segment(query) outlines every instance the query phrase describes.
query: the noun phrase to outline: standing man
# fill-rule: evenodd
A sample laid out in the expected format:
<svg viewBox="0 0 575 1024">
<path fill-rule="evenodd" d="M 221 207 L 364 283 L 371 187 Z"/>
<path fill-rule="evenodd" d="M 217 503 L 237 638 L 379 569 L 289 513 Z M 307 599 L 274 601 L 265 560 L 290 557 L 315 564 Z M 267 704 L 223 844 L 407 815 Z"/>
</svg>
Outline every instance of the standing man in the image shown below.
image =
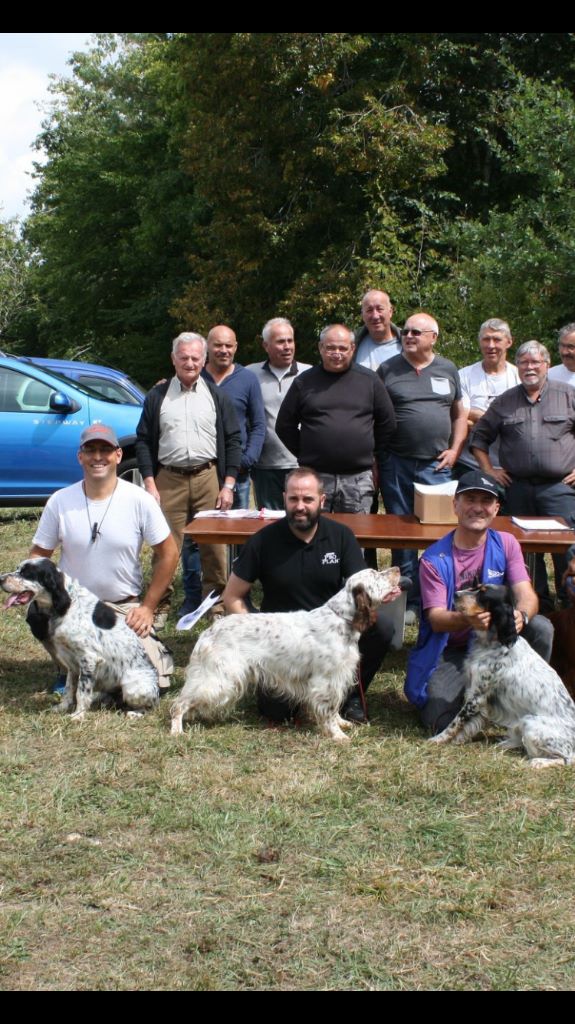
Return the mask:
<svg viewBox="0 0 575 1024">
<path fill-rule="evenodd" d="M 201 375 L 208 381 L 223 389 L 234 405 L 240 428 L 242 444 L 242 460 L 236 483 L 233 508 L 249 509 L 250 485 L 250 470 L 258 461 L 264 442 L 266 430 L 266 423 L 261 388 L 255 375 L 248 369 L 233 361 L 237 350 L 237 340 L 234 331 L 222 324 L 211 329 L 207 337 L 207 360 Z"/>
<path fill-rule="evenodd" d="M 548 380 L 550 357 L 547 349 L 537 341 L 528 341 L 518 348 L 516 362 L 521 383 L 493 401 L 488 410 L 475 426 L 470 439 L 471 450 L 483 471 L 492 475 L 506 490 L 506 509 L 510 515 L 537 516 L 563 516 L 572 528 L 575 522 L 575 391 L 569 384 Z M 553 554 L 557 592 L 563 598 L 560 583 L 566 568 L 565 555 Z M 546 580 L 541 569 L 541 558 L 536 575 L 536 589 L 540 599 L 550 600 Z M 498 438 L 500 469 L 492 465 L 489 453 L 491 445 Z"/>
<path fill-rule="evenodd" d="M 372 371 L 352 363 L 355 346 L 352 332 L 345 325 L 336 324 L 325 328 L 320 335 L 319 347 L 321 366 L 313 367 L 296 378 L 283 402 L 277 417 L 276 428 L 278 437 L 301 463 L 312 467 L 320 476 L 324 486 L 326 511 L 359 513 L 370 511 L 374 492 L 373 467 L 374 455 L 381 460 L 395 428 L 394 411 L 385 388 Z"/>
<path fill-rule="evenodd" d="M 494 399 L 519 383 L 519 376 L 516 367 L 507 361 L 507 355 L 513 341 L 509 325 L 503 320 L 493 318 L 484 322 L 480 327 L 478 338 L 483 360 L 465 367 L 459 371 L 462 393 L 462 400 L 467 412 L 469 430 L 476 424 Z M 478 468 L 478 463 L 469 450 L 469 443 L 467 439 L 454 470 L 454 476 L 458 477 L 469 470 Z M 490 460 L 494 466 L 499 466 L 497 441 L 490 452 Z"/>
<path fill-rule="evenodd" d="M 218 325 L 211 329 L 207 338 L 207 361 L 202 371 L 202 377 L 223 390 L 233 403 L 240 428 L 242 445 L 242 461 L 236 482 L 232 509 L 249 509 L 250 491 L 250 471 L 259 456 L 265 438 L 265 417 L 260 386 L 254 374 L 233 360 L 237 349 L 237 340 L 234 330 L 224 325 Z M 178 614 L 184 615 L 194 610 L 201 602 L 201 577 L 199 548 L 190 536 L 185 536 L 182 549 L 182 577 L 184 592 L 184 603 Z"/>
<path fill-rule="evenodd" d="M 519 544 L 512 535 L 491 530 L 491 524 L 498 513 L 500 489 L 497 480 L 479 471 L 471 471 L 460 478 L 454 500 L 454 508 L 458 523 L 456 529 L 428 548 L 421 557 L 420 568 L 421 594 L 423 612 L 417 644 L 409 659 L 405 687 L 406 696 L 419 710 L 421 721 L 433 735 L 440 733 L 461 709 L 467 679 L 463 667 L 472 630 L 488 630 L 491 613 L 485 612 L 471 616 L 453 609 L 457 590 L 474 588 L 483 583 L 499 583 L 511 586 L 515 600 L 515 628 L 548 663 L 551 656 L 553 629 L 549 620 L 537 615 L 538 601 L 530 582 Z"/>
<path fill-rule="evenodd" d="M 263 589 L 262 612 L 280 612 L 315 609 L 335 595 L 342 587 L 347 578 L 365 567 L 360 547 L 350 528 L 321 515 L 325 500 L 321 478 L 315 471 L 303 466 L 289 472 L 286 477 L 285 501 L 286 517 L 263 528 L 246 543 L 235 563 L 223 596 L 226 612 L 243 614 L 248 612 L 247 600 L 253 583 L 259 579 Z M 375 624 L 362 634 L 359 644 L 361 657 L 360 668 L 362 684 L 365 691 L 378 670 L 392 639 L 393 627 L 379 609 Z M 260 689 L 258 699 L 259 711 L 270 720 L 281 721 L 293 717 L 297 710 L 287 701 L 274 697 Z M 349 694 L 341 714 L 350 721 L 365 723 L 366 719 L 358 688 Z M 398 591 L 389 595 L 388 601 L 399 595 Z"/>
<path fill-rule="evenodd" d="M 560 329 L 558 340 L 558 347 L 561 360 L 561 364 L 550 368 L 548 374 L 548 379 L 550 380 L 563 382 L 575 387 L 575 323 L 569 323 Z"/>
<path fill-rule="evenodd" d="M 286 472 L 297 466 L 297 461 L 277 436 L 275 429 L 277 414 L 284 398 L 296 377 L 303 371 L 311 368 L 309 364 L 296 362 L 294 331 L 289 320 L 279 317 L 268 320 L 262 331 L 263 346 L 268 358 L 262 363 L 251 364 L 246 368 L 254 373 L 261 387 L 266 421 L 266 431 L 264 443 L 259 458 L 251 471 L 257 506 L 278 510 L 284 509 L 283 491 Z"/>
<path fill-rule="evenodd" d="M 389 451 L 380 462 L 380 484 L 386 511 L 390 514 L 412 514 L 414 510 L 414 483 L 433 485 L 449 481 L 467 434 L 467 414 L 462 401 L 458 371 L 453 363 L 435 354 L 434 348 L 440 330 L 434 318 L 423 312 L 410 316 L 402 330 L 402 354 L 382 364 L 377 372 L 387 389 L 395 411 L 397 427 L 389 443 Z M 402 575 L 412 579 L 412 588 L 408 595 L 406 622 L 413 622 L 420 611 L 417 551 L 399 549 L 393 553 L 393 563 L 400 566 Z"/>
<path fill-rule="evenodd" d="M 363 297 L 361 305 L 361 313 L 364 325 L 356 334 L 356 351 L 354 359 L 358 364 L 376 371 L 381 363 L 385 362 L 402 351 L 400 331 L 391 321 L 394 310 L 389 297 L 385 292 L 377 290 L 368 290 Z"/>
<path fill-rule="evenodd" d="M 225 393 L 200 376 L 207 354 L 207 341 L 196 333 L 183 333 L 174 340 L 171 356 L 176 375 L 170 380 L 157 385 L 147 394 L 138 428 L 136 449 L 139 469 L 146 489 L 162 507 L 179 550 L 181 550 L 184 527 L 197 511 L 215 508 L 228 509 L 232 506 L 235 483 L 241 462 L 241 433 L 233 405 Z M 215 588 L 219 593 L 224 589 L 227 575 L 226 548 L 222 545 L 200 545 L 203 579 L 203 596 Z M 217 604 L 212 611 L 221 615 L 223 607 Z M 169 595 L 165 596 L 164 607 L 169 607 Z"/>
<path fill-rule="evenodd" d="M 59 568 L 125 616 L 127 625 L 137 634 L 159 675 L 159 689 L 168 690 L 174 663 L 170 654 L 153 632 L 154 614 L 177 566 L 178 551 L 167 522 L 157 503 L 140 488 L 117 477 L 117 467 L 122 459 L 122 451 L 112 427 L 97 423 L 85 429 L 81 436 L 78 457 L 83 473 L 83 480 L 54 493 L 45 506 L 33 540 L 30 557 L 51 557 L 57 547 L 61 548 Z M 143 580 L 139 557 L 144 541 L 154 550 L 153 574 L 148 588 L 142 597 Z M 31 611 L 29 621 L 34 633 L 34 615 Z"/>
</svg>

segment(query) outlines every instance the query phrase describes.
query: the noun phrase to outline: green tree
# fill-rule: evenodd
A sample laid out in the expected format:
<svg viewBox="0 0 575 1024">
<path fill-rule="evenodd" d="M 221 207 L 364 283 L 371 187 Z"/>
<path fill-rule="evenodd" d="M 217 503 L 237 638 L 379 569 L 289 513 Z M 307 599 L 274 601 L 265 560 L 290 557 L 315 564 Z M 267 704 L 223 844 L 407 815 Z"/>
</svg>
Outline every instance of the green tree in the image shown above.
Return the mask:
<svg viewBox="0 0 575 1024">
<path fill-rule="evenodd" d="M 395 297 L 408 303 L 417 295 L 421 237 L 429 212 L 434 180 L 443 169 L 442 154 L 449 142 L 449 131 L 419 116 L 409 85 L 398 63 L 407 42 L 385 34 L 317 33 L 204 33 L 179 39 L 180 61 L 187 77 L 191 111 L 186 151 L 187 166 L 209 215 L 197 233 L 197 247 L 191 258 L 192 279 L 175 310 L 181 319 L 193 318 L 202 329 L 222 319 L 232 323 L 246 342 L 255 337 L 267 317 L 283 312 L 294 319 L 300 339 L 315 343 L 318 328 L 328 320 L 357 317 L 358 296 L 364 287 L 382 282 Z"/>
<path fill-rule="evenodd" d="M 118 363 L 149 384 L 167 367 L 168 342 L 175 329 L 168 309 L 189 276 L 186 254 L 192 243 L 197 210 L 191 178 L 182 169 L 180 155 L 186 112 L 178 69 L 171 58 L 172 40 L 167 34 L 101 35 L 89 53 L 75 54 L 71 60 L 72 77 L 56 80 L 53 85 L 54 104 L 36 144 L 46 152 L 47 161 L 36 166 L 37 183 L 26 233 L 37 254 L 33 274 L 38 301 L 38 346 L 54 355 L 81 356 Z"/>
<path fill-rule="evenodd" d="M 27 247 L 21 238 L 15 220 L 0 221 L 0 337 L 2 346 L 6 345 L 10 351 L 18 351 L 18 320 L 25 315 L 29 302 L 29 284 L 28 253 Z"/>
</svg>

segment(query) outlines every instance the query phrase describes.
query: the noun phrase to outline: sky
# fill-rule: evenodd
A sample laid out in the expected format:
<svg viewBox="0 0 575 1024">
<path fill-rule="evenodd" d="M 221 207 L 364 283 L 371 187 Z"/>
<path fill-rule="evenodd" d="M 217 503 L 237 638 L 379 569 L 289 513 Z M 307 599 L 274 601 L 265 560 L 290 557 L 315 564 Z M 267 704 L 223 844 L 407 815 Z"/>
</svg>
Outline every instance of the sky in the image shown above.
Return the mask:
<svg viewBox="0 0 575 1024">
<path fill-rule="evenodd" d="M 50 73 L 65 75 L 71 72 L 66 62 L 72 51 L 89 49 L 91 33 L 0 33 L 0 218 L 25 217 L 29 211 L 26 196 L 34 185 L 28 173 L 34 160 L 38 160 L 38 153 L 32 149 L 32 144 L 40 129 L 43 116 L 40 105 L 49 101 L 48 86 Z"/>
</svg>

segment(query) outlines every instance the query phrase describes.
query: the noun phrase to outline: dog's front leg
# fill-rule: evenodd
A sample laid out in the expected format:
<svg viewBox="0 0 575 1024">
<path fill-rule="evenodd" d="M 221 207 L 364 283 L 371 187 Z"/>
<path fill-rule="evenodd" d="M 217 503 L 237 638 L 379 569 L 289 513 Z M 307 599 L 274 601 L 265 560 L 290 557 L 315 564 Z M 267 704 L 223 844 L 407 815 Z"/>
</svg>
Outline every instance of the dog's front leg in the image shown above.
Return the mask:
<svg viewBox="0 0 575 1024">
<path fill-rule="evenodd" d="M 84 718 L 86 711 L 90 710 L 94 697 L 94 686 L 95 670 L 96 666 L 83 661 L 80 666 L 80 670 L 76 690 L 76 709 L 72 716 L 73 720 L 80 721 Z"/>
<path fill-rule="evenodd" d="M 439 734 L 430 738 L 429 742 L 437 744 L 456 743 L 461 744 L 470 740 L 484 728 L 487 722 L 487 718 L 483 713 L 484 701 L 477 698 L 471 698 L 465 702 L 460 711 L 449 725 Z"/>
</svg>

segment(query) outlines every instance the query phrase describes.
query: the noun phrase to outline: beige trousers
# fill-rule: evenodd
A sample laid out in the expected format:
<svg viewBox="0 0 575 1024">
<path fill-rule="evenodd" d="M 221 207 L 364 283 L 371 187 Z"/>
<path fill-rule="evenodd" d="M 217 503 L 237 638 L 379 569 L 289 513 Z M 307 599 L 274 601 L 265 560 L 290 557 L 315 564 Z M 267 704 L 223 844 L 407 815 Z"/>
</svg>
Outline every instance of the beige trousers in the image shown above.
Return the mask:
<svg viewBox="0 0 575 1024">
<path fill-rule="evenodd" d="M 158 473 L 155 482 L 161 497 L 161 507 L 170 527 L 173 536 L 180 550 L 183 542 L 183 530 L 196 512 L 215 508 L 220 489 L 215 465 L 194 475 L 184 476 L 163 468 Z M 212 589 L 222 592 L 227 582 L 227 546 L 219 544 L 215 545 L 201 544 L 199 548 L 202 571 L 202 594 L 204 599 Z M 170 601 L 162 601 L 162 607 Z"/>
</svg>

